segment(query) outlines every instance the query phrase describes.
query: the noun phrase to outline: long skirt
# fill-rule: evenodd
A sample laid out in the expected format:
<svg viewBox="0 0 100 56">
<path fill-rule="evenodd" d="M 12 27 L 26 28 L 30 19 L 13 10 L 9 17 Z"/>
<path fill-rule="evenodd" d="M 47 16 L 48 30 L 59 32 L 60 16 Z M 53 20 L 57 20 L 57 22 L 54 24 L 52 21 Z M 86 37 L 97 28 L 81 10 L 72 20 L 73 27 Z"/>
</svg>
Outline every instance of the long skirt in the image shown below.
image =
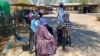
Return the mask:
<svg viewBox="0 0 100 56">
<path fill-rule="evenodd" d="M 55 54 L 56 47 L 56 43 L 55 39 L 49 40 L 43 39 L 45 40 L 37 40 L 36 43 L 37 54 L 38 56 L 42 56 L 42 55 L 46 54 L 50 56 L 53 56 L 54 52 Z"/>
</svg>

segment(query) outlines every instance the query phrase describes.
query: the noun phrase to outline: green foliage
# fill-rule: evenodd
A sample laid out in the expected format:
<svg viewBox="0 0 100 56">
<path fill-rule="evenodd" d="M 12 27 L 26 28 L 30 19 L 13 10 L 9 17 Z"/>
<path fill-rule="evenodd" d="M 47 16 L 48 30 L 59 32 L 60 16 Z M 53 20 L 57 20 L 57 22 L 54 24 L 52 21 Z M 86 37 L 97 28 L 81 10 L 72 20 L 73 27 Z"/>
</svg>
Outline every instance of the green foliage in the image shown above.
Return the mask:
<svg viewBox="0 0 100 56">
<path fill-rule="evenodd" d="M 12 23 L 12 19 L 10 15 L 5 15 L 1 13 L 0 19 L 2 19 L 0 23 L 0 34 L 5 35 L 5 34 L 9 34 L 11 27 L 12 29 L 13 24 Z"/>
<path fill-rule="evenodd" d="M 80 3 L 87 4 L 89 0 L 79 0 Z"/>
<path fill-rule="evenodd" d="M 89 0 L 79 0 L 80 3 L 84 4 L 88 4 Z"/>
<path fill-rule="evenodd" d="M 3 13 L 3 14 L 8 15 L 10 14 L 10 4 L 7 2 L 2 0 L 1 2 L 0 0 L 0 11 L 4 12 Z"/>
<path fill-rule="evenodd" d="M 89 0 L 79 0 L 80 3 L 82 3 L 81 7 L 88 7 L 88 4 Z"/>
</svg>

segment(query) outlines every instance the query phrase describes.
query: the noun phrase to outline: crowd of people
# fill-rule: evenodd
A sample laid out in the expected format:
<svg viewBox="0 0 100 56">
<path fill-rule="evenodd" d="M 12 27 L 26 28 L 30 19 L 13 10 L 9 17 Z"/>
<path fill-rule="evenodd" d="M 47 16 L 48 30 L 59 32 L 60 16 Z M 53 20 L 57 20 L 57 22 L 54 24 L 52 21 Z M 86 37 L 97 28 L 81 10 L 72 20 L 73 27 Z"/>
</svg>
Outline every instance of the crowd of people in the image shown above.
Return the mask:
<svg viewBox="0 0 100 56">
<path fill-rule="evenodd" d="M 57 31 L 58 35 L 58 41 L 56 40 L 54 36 L 53 29 L 51 26 L 49 26 L 47 21 L 46 18 L 44 18 L 42 13 L 38 12 L 40 13 L 36 12 L 34 14 L 30 13 L 31 23 L 31 27 L 30 27 L 33 33 L 32 32 L 33 37 L 31 37 L 30 42 L 31 50 L 33 48 L 33 44 L 31 44 L 31 43 L 35 42 L 34 43 L 36 47 L 37 52 L 37 56 L 53 56 L 55 54 L 57 45 L 57 41 L 59 44 L 59 42 L 63 44 L 65 44 L 64 40 L 63 42 L 62 39 L 62 31 L 60 27 L 61 27 L 63 22 L 66 23 L 67 26 L 66 26 L 68 30 L 70 30 L 71 24 L 69 18 L 69 14 L 67 13 L 65 13 L 63 3 L 60 3 L 60 7 L 59 7 L 57 19 L 58 19 L 57 22 L 57 29 L 58 33 Z"/>
</svg>

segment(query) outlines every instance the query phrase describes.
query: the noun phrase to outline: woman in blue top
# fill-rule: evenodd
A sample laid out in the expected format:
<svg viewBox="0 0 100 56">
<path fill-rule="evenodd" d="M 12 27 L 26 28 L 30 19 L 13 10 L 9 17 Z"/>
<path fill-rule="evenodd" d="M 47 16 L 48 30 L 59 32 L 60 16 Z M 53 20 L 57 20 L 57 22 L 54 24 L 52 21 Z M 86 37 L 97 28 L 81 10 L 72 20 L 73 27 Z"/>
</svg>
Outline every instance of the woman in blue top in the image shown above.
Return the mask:
<svg viewBox="0 0 100 56">
<path fill-rule="evenodd" d="M 32 53 L 33 45 L 35 44 L 35 40 L 36 40 L 34 36 L 35 31 L 37 27 L 39 24 L 39 15 L 35 13 L 33 16 L 33 19 L 31 21 L 31 30 L 32 32 L 30 34 L 30 53 Z"/>
<path fill-rule="evenodd" d="M 34 15 L 34 17 L 31 22 L 31 28 L 34 33 L 36 28 L 39 24 L 39 17 L 36 13 L 36 15 Z"/>
</svg>

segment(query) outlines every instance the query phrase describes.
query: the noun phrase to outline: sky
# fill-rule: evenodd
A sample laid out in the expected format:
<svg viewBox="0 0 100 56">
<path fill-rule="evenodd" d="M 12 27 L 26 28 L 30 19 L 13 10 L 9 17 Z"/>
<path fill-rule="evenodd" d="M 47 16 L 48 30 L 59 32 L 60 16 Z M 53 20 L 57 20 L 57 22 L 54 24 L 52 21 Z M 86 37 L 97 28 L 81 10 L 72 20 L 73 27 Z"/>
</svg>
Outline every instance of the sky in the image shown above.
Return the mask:
<svg viewBox="0 0 100 56">
<path fill-rule="evenodd" d="M 36 4 L 37 5 L 45 5 L 46 3 L 52 5 L 53 4 L 63 2 L 64 3 L 68 2 L 72 2 L 76 0 L 38 0 L 37 1 Z M 35 0 L 17 0 L 19 4 L 20 3 L 23 3 L 34 4 L 34 2 L 32 2 L 37 0 Z M 6 0 L 7 1 L 17 1 L 15 0 Z M 3 0 L 1 0 L 3 1 L 5 1 Z M 46 1 L 47 1 L 48 2 L 46 2 Z"/>
<path fill-rule="evenodd" d="M 58 3 L 63 2 L 64 3 L 68 1 L 69 0 L 58 0 Z"/>
<path fill-rule="evenodd" d="M 35 4 L 40 5 L 38 4 L 43 5 L 44 5 L 44 1 L 47 1 L 45 0 L 37 0 L 37 3 Z M 64 2 L 63 3 L 70 1 L 68 0 L 56 0 L 56 3 Z M 54 1 L 52 0 L 48 0 L 48 2 L 46 3 L 53 4 Z M 32 0 L 29 0 L 31 4 L 33 4 Z"/>
</svg>

